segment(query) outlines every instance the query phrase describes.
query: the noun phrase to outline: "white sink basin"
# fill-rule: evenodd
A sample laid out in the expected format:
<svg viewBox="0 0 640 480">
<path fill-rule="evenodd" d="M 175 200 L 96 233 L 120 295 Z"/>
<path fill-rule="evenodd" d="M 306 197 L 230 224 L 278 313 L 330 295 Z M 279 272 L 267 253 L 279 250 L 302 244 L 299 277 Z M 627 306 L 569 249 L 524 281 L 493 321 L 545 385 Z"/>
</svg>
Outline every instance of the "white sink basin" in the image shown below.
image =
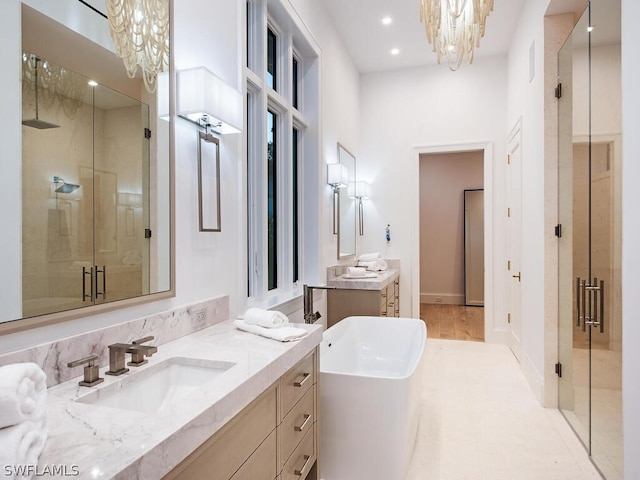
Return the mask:
<svg viewBox="0 0 640 480">
<path fill-rule="evenodd" d="M 133 369 L 128 373 L 123 375 L 121 380 L 93 391 L 77 399 L 78 402 L 146 413 L 160 414 L 171 412 L 172 406 L 180 402 L 184 397 L 198 388 L 216 379 L 236 363 L 179 357 L 172 357 L 138 372 Z"/>
</svg>

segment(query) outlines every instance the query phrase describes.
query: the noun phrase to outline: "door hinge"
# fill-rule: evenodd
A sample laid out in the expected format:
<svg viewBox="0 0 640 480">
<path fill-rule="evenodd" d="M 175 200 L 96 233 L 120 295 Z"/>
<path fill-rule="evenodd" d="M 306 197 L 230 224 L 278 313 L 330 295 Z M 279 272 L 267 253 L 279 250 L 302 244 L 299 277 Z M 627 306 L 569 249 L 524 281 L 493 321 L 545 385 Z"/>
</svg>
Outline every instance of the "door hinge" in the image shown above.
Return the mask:
<svg viewBox="0 0 640 480">
<path fill-rule="evenodd" d="M 555 226 L 555 236 L 559 237 L 560 239 L 562 236 L 562 226 L 563 225 L 559 224 Z"/>
<path fill-rule="evenodd" d="M 508 313 L 508 324 L 512 323 L 511 322 L 511 315 L 512 314 Z"/>
<path fill-rule="evenodd" d="M 555 364 L 555 372 L 561 379 L 562 375 L 562 364 L 559 362 Z"/>
<path fill-rule="evenodd" d="M 144 138 L 149 139 L 151 138 L 152 133 L 150 129 L 148 128 L 144 128 Z"/>
<path fill-rule="evenodd" d="M 509 166 L 510 164 L 510 154 L 508 154 L 507 157 L 507 162 Z"/>
<path fill-rule="evenodd" d="M 148 228 L 145 228 L 144 235 L 145 239 L 146 237 L 147 239 L 152 237 L 152 230 Z"/>
<path fill-rule="evenodd" d="M 512 261 L 508 260 L 507 265 L 508 270 L 510 271 L 511 269 L 511 262 Z"/>
<path fill-rule="evenodd" d="M 555 96 L 558 100 L 559 99 L 562 97 L 562 84 L 560 83 L 558 83 L 556 88 L 555 89 Z"/>
<path fill-rule="evenodd" d="M 510 206 L 507 210 L 507 215 L 510 219 L 511 215 L 511 211 Z"/>
</svg>

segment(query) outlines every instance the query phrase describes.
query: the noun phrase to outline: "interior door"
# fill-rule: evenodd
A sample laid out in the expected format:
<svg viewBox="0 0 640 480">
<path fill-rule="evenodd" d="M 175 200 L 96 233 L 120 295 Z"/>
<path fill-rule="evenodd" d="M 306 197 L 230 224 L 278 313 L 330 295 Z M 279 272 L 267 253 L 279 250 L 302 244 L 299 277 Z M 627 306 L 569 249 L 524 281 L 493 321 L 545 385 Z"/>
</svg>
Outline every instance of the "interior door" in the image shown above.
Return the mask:
<svg viewBox="0 0 640 480">
<path fill-rule="evenodd" d="M 507 266 L 508 274 L 507 278 L 508 304 L 508 343 L 515 356 L 520 360 L 521 352 L 521 290 L 523 279 L 521 264 L 522 234 L 522 169 L 521 146 L 521 124 L 519 121 L 510 134 L 508 142 L 507 195 L 507 249 L 508 253 Z"/>
<path fill-rule="evenodd" d="M 559 102 L 559 232 L 559 360 L 557 368 L 559 376 L 559 408 L 587 449 L 594 463 L 607 479 L 623 479 L 622 442 L 621 367 L 621 342 L 620 287 L 621 279 L 620 256 L 621 245 L 620 230 L 620 134 L 615 132 L 620 128 L 619 70 L 620 45 L 604 31 L 619 31 L 619 1 L 602 1 L 590 3 L 559 54 L 559 74 L 562 87 Z"/>
</svg>

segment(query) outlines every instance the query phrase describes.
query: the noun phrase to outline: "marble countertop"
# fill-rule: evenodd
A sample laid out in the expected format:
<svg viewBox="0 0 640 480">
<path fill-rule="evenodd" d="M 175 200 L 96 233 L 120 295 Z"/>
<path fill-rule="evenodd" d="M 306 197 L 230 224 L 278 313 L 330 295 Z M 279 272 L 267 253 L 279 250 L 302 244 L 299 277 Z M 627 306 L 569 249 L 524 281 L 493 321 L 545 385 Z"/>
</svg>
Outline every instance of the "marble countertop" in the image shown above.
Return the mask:
<svg viewBox="0 0 640 480">
<path fill-rule="evenodd" d="M 369 278 L 344 278 L 344 276 L 332 274 L 328 276 L 327 285 L 343 289 L 374 290 L 381 290 L 387 286 L 391 282 L 397 279 L 400 274 L 400 269 L 390 268 L 382 272 L 377 272 L 378 276 Z"/>
<path fill-rule="evenodd" d="M 320 343 L 322 339 L 322 327 L 317 325 L 294 324 L 307 330 L 311 333 L 301 341 L 283 343 L 239 331 L 233 325 L 231 319 L 160 346 L 146 365 L 134 368 L 120 377 L 104 375 L 106 367 L 100 369 L 100 376 L 105 378 L 103 383 L 92 388 L 78 386 L 79 377 L 48 389 L 47 414 L 48 440 L 39 461 L 39 470 L 55 465 L 67 465 L 67 472 L 74 471 L 79 473 L 73 478 L 90 479 L 134 479 L 161 478 L 182 460 Z M 150 414 L 82 403 L 75 400 L 97 389 L 101 389 L 172 357 L 231 362 L 235 364 L 212 382 L 204 384 L 189 394 L 172 411 L 159 414 Z"/>
</svg>

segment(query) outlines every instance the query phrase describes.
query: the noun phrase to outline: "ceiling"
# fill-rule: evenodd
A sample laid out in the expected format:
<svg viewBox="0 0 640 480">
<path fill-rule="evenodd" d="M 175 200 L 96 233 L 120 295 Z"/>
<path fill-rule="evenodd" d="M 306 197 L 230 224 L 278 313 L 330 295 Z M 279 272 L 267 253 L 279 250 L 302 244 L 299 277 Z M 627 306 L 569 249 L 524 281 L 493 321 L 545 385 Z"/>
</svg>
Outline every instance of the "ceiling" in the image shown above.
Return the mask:
<svg viewBox="0 0 640 480">
<path fill-rule="evenodd" d="M 436 64 L 436 56 L 426 38 L 424 27 L 419 18 L 420 0 L 321 0 L 352 57 L 359 71 L 365 73 Z M 494 9 L 487 19 L 485 35 L 475 53 L 475 57 L 506 55 L 526 0 L 494 0 Z M 560 13 L 579 10 L 584 8 L 586 0 L 551 0 L 548 13 Z M 382 25 L 381 18 L 389 16 L 393 19 L 390 25 Z M 393 48 L 400 49 L 399 55 L 390 55 Z"/>
</svg>

